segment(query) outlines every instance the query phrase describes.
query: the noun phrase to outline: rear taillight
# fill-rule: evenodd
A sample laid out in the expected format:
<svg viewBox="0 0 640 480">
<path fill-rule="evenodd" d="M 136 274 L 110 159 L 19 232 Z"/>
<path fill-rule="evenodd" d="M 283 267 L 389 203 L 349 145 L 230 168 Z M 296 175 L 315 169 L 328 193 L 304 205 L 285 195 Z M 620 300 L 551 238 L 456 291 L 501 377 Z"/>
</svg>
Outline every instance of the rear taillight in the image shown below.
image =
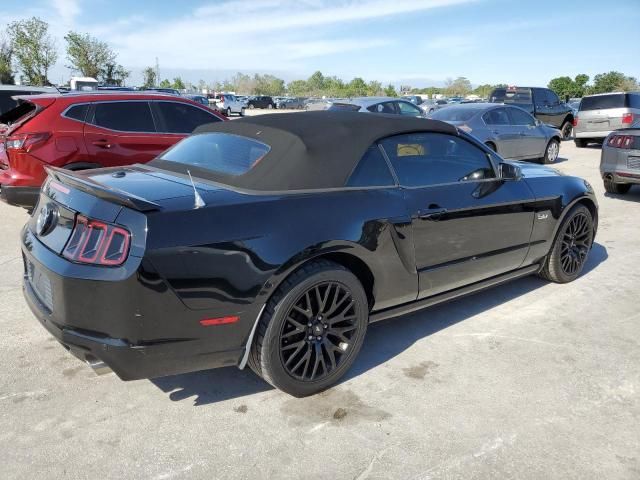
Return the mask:
<svg viewBox="0 0 640 480">
<path fill-rule="evenodd" d="M 622 124 L 632 124 L 633 122 L 634 117 L 633 113 L 624 113 L 622 117 Z"/>
<path fill-rule="evenodd" d="M 573 120 L 572 124 L 573 122 L 573 127 L 577 127 L 578 126 L 578 122 L 579 120 L 577 116 L 576 117 L 575 116 Z"/>
<path fill-rule="evenodd" d="M 63 252 L 63 256 L 72 261 L 80 263 L 110 266 L 121 265 L 126 259 L 128 254 L 131 236 L 129 231 L 121 227 L 88 218 L 77 214 L 72 235 Z"/>
<path fill-rule="evenodd" d="M 47 140 L 52 135 L 48 132 L 43 132 L 39 133 L 29 133 L 12 135 L 6 138 L 5 143 L 5 150 L 22 150 L 28 152 L 30 151 L 32 147 Z"/>
<path fill-rule="evenodd" d="M 627 135 L 613 135 L 608 139 L 607 144 L 610 147 L 626 149 L 630 149 L 634 143 L 634 137 Z"/>
</svg>

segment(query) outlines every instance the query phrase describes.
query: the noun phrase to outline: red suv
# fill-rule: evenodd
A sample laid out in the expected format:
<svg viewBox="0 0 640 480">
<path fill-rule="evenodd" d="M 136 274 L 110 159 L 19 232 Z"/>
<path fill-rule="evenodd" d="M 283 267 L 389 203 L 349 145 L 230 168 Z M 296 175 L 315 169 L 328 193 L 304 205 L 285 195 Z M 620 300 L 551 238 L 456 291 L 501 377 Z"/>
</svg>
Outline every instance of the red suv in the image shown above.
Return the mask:
<svg viewBox="0 0 640 480">
<path fill-rule="evenodd" d="M 0 198 L 7 203 L 31 209 L 35 205 L 40 187 L 46 177 L 44 166 L 49 165 L 74 170 L 124 165 L 147 162 L 189 134 L 197 127 L 203 124 L 227 120 L 221 114 L 185 98 L 165 94 L 119 93 L 54 94 L 19 97 L 19 106 L 0 115 Z"/>
</svg>

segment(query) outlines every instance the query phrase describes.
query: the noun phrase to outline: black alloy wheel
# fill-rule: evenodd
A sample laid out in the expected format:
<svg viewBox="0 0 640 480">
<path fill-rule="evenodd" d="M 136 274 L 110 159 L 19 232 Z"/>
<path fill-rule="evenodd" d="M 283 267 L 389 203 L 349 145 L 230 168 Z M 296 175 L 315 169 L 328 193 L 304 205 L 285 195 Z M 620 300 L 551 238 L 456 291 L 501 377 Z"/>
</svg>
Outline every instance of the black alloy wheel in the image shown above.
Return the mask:
<svg viewBox="0 0 640 480">
<path fill-rule="evenodd" d="M 591 244 L 592 233 L 591 229 L 591 218 L 587 216 L 583 211 L 573 216 L 567 224 L 563 233 L 561 250 L 560 255 L 560 260 L 563 272 L 567 275 L 571 276 L 576 274 L 583 266 L 588 254 Z"/>
<path fill-rule="evenodd" d="M 549 255 L 540 273 L 543 278 L 558 283 L 567 283 L 576 279 L 582 271 L 586 263 L 594 239 L 594 221 L 590 211 L 584 204 L 577 204 L 567 214 L 559 228 Z"/>
<path fill-rule="evenodd" d="M 322 259 L 312 261 L 302 266 L 283 281 L 266 305 L 258 324 L 249 357 L 249 366 L 267 382 L 285 392 L 297 397 L 302 397 L 317 393 L 335 384 L 347 371 L 354 361 L 363 343 L 368 324 L 369 306 L 368 299 L 360 282 L 354 274 L 343 266 L 327 260 Z"/>
<path fill-rule="evenodd" d="M 292 377 L 304 381 L 321 380 L 337 369 L 345 357 L 358 327 L 356 305 L 349 289 L 345 285 L 335 282 L 325 282 L 313 286 L 302 294 L 288 312 L 280 336 L 280 351 L 281 359 L 286 370 Z"/>
<path fill-rule="evenodd" d="M 562 125 L 561 130 L 562 138 L 563 140 L 567 140 L 571 138 L 573 129 L 573 125 L 571 122 L 567 121 Z"/>
</svg>

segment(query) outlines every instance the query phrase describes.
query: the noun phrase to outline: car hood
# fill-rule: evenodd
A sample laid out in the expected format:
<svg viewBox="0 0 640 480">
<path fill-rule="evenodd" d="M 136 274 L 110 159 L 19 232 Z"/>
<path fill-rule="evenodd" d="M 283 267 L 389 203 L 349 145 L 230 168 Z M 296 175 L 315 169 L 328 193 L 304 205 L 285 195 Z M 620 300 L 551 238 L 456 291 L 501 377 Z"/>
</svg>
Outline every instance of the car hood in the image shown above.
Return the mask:
<svg viewBox="0 0 640 480">
<path fill-rule="evenodd" d="M 531 163 L 527 162 L 513 161 L 508 161 L 504 163 L 509 163 L 518 166 L 520 169 L 524 178 L 547 177 L 560 176 L 565 175 L 556 169 L 549 167 L 541 165 Z"/>
</svg>

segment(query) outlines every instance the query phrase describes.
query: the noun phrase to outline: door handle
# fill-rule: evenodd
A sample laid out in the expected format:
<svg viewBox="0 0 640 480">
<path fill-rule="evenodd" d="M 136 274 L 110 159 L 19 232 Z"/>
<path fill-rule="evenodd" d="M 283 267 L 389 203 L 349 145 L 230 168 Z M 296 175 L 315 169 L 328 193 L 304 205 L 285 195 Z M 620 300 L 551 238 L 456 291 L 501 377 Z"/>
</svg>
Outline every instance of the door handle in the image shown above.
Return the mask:
<svg viewBox="0 0 640 480">
<path fill-rule="evenodd" d="M 102 140 L 97 140 L 92 142 L 93 145 L 98 147 L 107 149 L 111 148 L 111 145 L 108 140 L 104 139 L 100 139 Z"/>
<path fill-rule="evenodd" d="M 436 205 L 430 205 L 428 209 L 419 211 L 418 214 L 418 218 L 428 220 L 439 220 L 443 215 L 447 213 L 447 208 L 442 208 Z"/>
</svg>

